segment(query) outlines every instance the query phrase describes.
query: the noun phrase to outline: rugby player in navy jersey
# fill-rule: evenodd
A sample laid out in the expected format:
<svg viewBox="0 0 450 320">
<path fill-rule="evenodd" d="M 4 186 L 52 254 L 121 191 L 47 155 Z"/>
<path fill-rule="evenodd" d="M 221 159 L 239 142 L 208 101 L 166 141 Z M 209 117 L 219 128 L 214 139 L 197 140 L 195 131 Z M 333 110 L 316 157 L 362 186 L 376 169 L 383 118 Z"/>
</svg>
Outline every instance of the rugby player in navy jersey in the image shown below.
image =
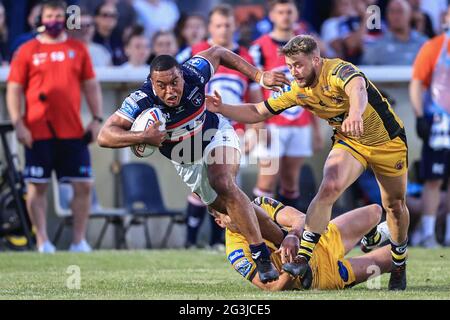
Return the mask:
<svg viewBox="0 0 450 320">
<path fill-rule="evenodd" d="M 148 144 L 159 147 L 160 152 L 172 162 L 179 175 L 191 190 L 198 195 L 205 204 L 220 212 L 228 213 L 247 240 L 261 280 L 265 283 L 278 279 L 279 273 L 270 261 L 270 252 L 262 238 L 270 237 L 270 233 L 261 235 L 254 210 L 249 199 L 237 186 L 235 178 L 239 169 L 240 157 L 239 140 L 232 126 L 224 117 L 207 111 L 205 105 L 205 86 L 220 65 L 242 72 L 247 77 L 267 88 L 277 88 L 289 83 L 284 74 L 275 72 L 262 72 L 231 51 L 219 46 L 214 46 L 199 53 L 181 65 L 171 56 L 163 55 L 156 57 L 152 62 L 149 76 L 140 89 L 130 94 L 115 113 L 109 117 L 98 136 L 98 142 L 101 147 L 120 148 L 138 144 Z M 166 131 L 159 131 L 159 122 L 142 132 L 129 131 L 134 120 L 146 109 L 152 107 L 160 108 L 166 119 Z"/>
</svg>

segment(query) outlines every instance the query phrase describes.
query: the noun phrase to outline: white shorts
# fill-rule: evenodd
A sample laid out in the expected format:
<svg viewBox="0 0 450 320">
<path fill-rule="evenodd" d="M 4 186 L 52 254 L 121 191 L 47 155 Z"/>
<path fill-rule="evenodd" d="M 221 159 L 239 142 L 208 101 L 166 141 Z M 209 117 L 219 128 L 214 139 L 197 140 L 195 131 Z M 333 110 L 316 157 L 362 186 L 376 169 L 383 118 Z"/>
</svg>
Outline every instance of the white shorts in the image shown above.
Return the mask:
<svg viewBox="0 0 450 320">
<path fill-rule="evenodd" d="M 290 126 L 284 126 L 268 125 L 267 128 L 270 132 L 271 142 L 269 146 L 261 143 L 255 148 L 256 156 L 261 159 L 280 158 L 284 156 L 291 157 L 310 157 L 313 155 L 312 140 L 312 129 L 311 125 L 298 127 Z"/>
<path fill-rule="evenodd" d="M 213 203 L 217 199 L 217 194 L 210 184 L 208 179 L 207 168 L 208 167 L 207 162 L 208 156 L 214 148 L 225 146 L 240 150 L 239 138 L 228 120 L 219 115 L 219 122 L 218 129 L 212 140 L 203 152 L 203 157 L 193 163 L 185 164 L 180 164 L 172 160 L 172 162 L 178 174 L 190 189 L 193 192 L 197 194 L 206 205 Z"/>
</svg>

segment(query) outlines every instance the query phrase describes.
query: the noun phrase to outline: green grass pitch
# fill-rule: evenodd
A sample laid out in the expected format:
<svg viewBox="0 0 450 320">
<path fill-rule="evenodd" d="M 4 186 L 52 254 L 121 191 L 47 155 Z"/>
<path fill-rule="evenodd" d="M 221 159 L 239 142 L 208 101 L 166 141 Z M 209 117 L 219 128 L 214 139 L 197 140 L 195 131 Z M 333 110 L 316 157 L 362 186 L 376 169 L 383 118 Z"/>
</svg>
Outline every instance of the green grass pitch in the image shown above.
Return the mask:
<svg viewBox="0 0 450 320">
<path fill-rule="evenodd" d="M 91 254 L 76 254 L 61 252 L 54 255 L 41 255 L 37 253 L 0 253 L 0 299 L 227 299 L 386 299 L 450 299 L 450 249 L 427 250 L 414 248 L 409 250 L 408 275 L 408 289 L 404 292 L 387 292 L 388 275 L 382 275 L 380 283 L 382 289 L 370 289 L 364 284 L 342 291 L 322 291 L 262 292 L 243 279 L 231 268 L 224 254 L 200 250 L 158 250 L 136 251 L 98 251 Z M 72 272 L 79 270 L 80 288 L 76 288 L 78 283 Z M 352 254 L 360 254 L 355 250 Z"/>
</svg>

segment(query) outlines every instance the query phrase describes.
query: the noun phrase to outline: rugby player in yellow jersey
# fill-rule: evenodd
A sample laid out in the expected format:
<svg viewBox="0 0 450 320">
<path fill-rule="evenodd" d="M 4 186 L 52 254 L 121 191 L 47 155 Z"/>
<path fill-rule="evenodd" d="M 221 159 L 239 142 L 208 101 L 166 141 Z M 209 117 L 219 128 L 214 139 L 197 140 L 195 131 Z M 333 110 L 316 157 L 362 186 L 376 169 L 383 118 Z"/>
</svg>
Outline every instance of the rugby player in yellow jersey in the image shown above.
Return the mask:
<svg viewBox="0 0 450 320">
<path fill-rule="evenodd" d="M 207 107 L 210 111 L 219 113 L 230 119 L 245 123 L 253 123 L 260 122 L 295 105 L 302 106 L 321 118 L 326 119 L 334 129 L 333 146 L 325 163 L 322 181 L 317 194 L 307 210 L 305 229 L 302 235 L 299 253 L 294 262 L 285 264 L 282 268 L 293 275 L 303 277 L 310 267 L 308 263 L 313 255 L 313 251 L 330 220 L 332 206 L 338 198 L 362 173 L 369 166 L 373 169 L 380 188 L 383 206 L 387 213 L 387 222 L 391 236 L 392 271 L 389 283 L 389 290 L 406 290 L 407 231 L 409 224 L 409 213 L 405 203 L 407 179 L 407 148 L 405 130 L 402 122 L 393 111 L 389 103 L 359 69 L 353 65 L 340 59 L 326 59 L 321 57 L 317 44 L 311 36 L 301 35 L 293 38 L 281 49 L 294 80 L 279 96 L 257 104 L 231 105 L 223 104 L 219 94 L 207 97 Z M 371 243 L 375 239 L 367 239 L 367 243 Z"/>
<path fill-rule="evenodd" d="M 314 289 L 325 290 L 335 290 L 347 288 L 366 281 L 369 277 L 389 272 L 391 268 L 390 246 L 386 246 L 363 255 L 346 259 L 345 255 L 354 248 L 356 243 L 370 230 L 377 227 L 383 210 L 377 205 L 372 205 L 356 209 L 341 215 L 330 222 L 315 249 L 315 253 L 310 262 L 312 270 L 311 275 L 305 278 L 293 277 L 288 273 L 282 271 L 282 264 L 293 259 L 297 252 L 305 218 L 305 214 L 292 207 L 285 206 L 280 202 L 268 197 L 259 197 L 252 201 L 263 231 L 266 217 L 277 224 L 278 228 L 271 228 L 271 232 L 276 229 L 278 233 L 271 236 L 273 242 L 265 240 L 267 245 L 271 251 L 271 261 L 280 272 L 279 280 L 269 283 L 262 283 L 259 279 L 247 242 L 229 216 L 212 211 L 216 221 L 221 227 L 226 228 L 226 252 L 228 260 L 237 272 L 261 289 L 273 291 L 303 289 L 303 284 Z M 385 222 L 378 225 L 377 231 L 380 235 L 380 244 L 385 242 L 389 236 L 389 232 Z M 305 280 L 310 282 L 305 284 Z"/>
</svg>

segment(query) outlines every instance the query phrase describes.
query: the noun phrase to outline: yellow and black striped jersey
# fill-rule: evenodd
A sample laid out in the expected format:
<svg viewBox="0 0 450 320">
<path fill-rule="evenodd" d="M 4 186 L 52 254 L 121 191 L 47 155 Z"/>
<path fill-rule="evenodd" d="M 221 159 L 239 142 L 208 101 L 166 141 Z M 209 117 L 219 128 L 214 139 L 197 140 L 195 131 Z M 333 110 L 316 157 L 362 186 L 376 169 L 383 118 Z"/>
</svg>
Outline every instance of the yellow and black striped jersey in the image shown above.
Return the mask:
<svg viewBox="0 0 450 320">
<path fill-rule="evenodd" d="M 321 73 L 318 84 L 314 87 L 310 87 L 300 88 L 295 81 L 291 82 L 291 86 L 284 92 L 276 97 L 270 98 L 264 102 L 269 111 L 274 114 L 278 114 L 287 109 L 293 106 L 299 105 L 310 111 L 319 117 L 326 120 L 337 132 L 362 144 L 372 146 L 381 144 L 391 140 L 400 135 L 403 131 L 403 123 L 395 113 L 387 100 L 379 91 L 375 86 L 357 67 L 352 64 L 339 59 L 324 59 Z M 350 137 L 341 132 L 341 127 L 342 123 L 348 115 L 350 107 L 349 97 L 345 92 L 345 87 L 351 79 L 360 76 L 365 79 L 367 86 L 368 104 L 363 115 L 364 134 L 359 138 Z"/>
</svg>

